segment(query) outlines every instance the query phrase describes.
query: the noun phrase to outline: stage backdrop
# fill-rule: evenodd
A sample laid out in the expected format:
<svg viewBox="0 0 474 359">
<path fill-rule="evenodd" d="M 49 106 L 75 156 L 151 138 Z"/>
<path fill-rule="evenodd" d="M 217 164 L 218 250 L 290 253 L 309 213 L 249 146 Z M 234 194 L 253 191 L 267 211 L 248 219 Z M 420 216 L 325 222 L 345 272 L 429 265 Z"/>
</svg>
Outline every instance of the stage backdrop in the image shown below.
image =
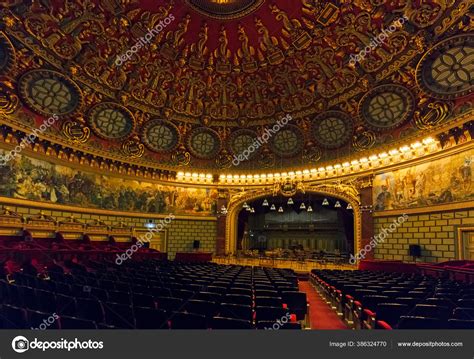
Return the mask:
<svg viewBox="0 0 474 359">
<path fill-rule="evenodd" d="M 377 211 L 432 206 L 448 203 L 468 201 L 474 199 L 472 174 L 474 163 L 474 150 L 470 150 L 455 155 L 407 168 L 381 174 L 375 176 L 373 186 L 374 209 Z"/>
<path fill-rule="evenodd" d="M 163 186 L 155 183 L 132 180 L 86 172 L 20 155 L 0 168 L 0 196 L 91 208 L 147 213 L 201 214 L 206 215 L 215 214 L 217 193 L 213 190 L 179 187 Z M 6 152 L 0 149 L 0 156 Z"/>
</svg>

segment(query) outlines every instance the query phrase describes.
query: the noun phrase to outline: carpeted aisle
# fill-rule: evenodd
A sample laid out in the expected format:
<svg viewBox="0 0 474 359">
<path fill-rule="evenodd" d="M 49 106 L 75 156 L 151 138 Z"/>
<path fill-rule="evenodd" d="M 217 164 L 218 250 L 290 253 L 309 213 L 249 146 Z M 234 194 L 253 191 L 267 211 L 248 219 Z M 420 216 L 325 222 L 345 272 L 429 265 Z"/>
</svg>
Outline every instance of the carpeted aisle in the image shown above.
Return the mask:
<svg viewBox="0 0 474 359">
<path fill-rule="evenodd" d="M 320 296 L 316 290 L 312 287 L 308 281 L 299 281 L 299 289 L 307 294 L 307 299 L 311 308 L 309 313 L 310 317 L 311 329 L 324 329 L 328 330 L 341 329 L 349 329 L 337 315 L 326 303 Z"/>
</svg>

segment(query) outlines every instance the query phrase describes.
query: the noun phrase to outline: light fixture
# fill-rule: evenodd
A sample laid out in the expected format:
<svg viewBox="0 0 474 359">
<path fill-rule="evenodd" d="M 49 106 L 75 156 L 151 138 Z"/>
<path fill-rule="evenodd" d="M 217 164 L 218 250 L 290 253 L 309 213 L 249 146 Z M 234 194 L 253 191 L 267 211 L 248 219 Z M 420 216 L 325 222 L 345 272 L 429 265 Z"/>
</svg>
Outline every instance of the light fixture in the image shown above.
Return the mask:
<svg viewBox="0 0 474 359">
<path fill-rule="evenodd" d="M 250 213 L 255 213 L 255 209 L 253 207 L 250 209 Z"/>
<path fill-rule="evenodd" d="M 340 208 L 341 207 L 341 203 L 338 201 L 337 200 L 334 207 L 336 208 Z"/>
<path fill-rule="evenodd" d="M 265 199 L 262 204 L 262 206 L 267 207 L 269 206 L 269 203 L 267 199 Z"/>
<path fill-rule="evenodd" d="M 289 205 L 293 205 L 294 203 L 293 199 L 290 197 L 288 200 L 287 204 Z"/>
<path fill-rule="evenodd" d="M 276 208 L 275 204 L 272 204 L 270 208 L 270 210 L 275 211 L 276 209 Z"/>
<path fill-rule="evenodd" d="M 249 206 L 248 206 L 244 209 L 246 209 L 246 211 L 250 212 L 251 211 L 251 207 Z"/>
<path fill-rule="evenodd" d="M 312 206 L 310 204 L 307 208 L 307 212 L 313 212 Z"/>
<path fill-rule="evenodd" d="M 306 209 L 305 203 L 303 201 L 300 206 L 300 209 L 304 210 L 305 209 Z"/>
<path fill-rule="evenodd" d="M 244 201 L 243 208 L 246 208 L 246 210 L 249 206 L 246 201 L 245 203 Z"/>
<path fill-rule="evenodd" d="M 347 205 L 347 209 L 349 210 L 352 210 L 353 208 L 351 204 L 350 203 Z"/>
<path fill-rule="evenodd" d="M 323 202 L 322 203 L 323 206 L 328 206 L 329 204 L 329 202 L 327 198 L 324 198 Z"/>
<path fill-rule="evenodd" d="M 279 213 L 283 213 L 284 211 L 282 206 L 280 206 L 278 210 Z"/>
</svg>

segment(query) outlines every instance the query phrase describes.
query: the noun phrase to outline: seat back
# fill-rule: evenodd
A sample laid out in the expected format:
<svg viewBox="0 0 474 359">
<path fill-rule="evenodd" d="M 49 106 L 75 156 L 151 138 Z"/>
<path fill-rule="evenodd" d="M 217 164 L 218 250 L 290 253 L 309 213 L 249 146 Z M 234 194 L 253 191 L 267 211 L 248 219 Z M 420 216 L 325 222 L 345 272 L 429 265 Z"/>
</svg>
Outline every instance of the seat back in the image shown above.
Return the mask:
<svg viewBox="0 0 474 359">
<path fill-rule="evenodd" d="M 438 319 L 434 318 L 430 318 L 418 316 L 402 316 L 397 326 L 398 329 L 442 329 L 442 321 Z"/>
</svg>

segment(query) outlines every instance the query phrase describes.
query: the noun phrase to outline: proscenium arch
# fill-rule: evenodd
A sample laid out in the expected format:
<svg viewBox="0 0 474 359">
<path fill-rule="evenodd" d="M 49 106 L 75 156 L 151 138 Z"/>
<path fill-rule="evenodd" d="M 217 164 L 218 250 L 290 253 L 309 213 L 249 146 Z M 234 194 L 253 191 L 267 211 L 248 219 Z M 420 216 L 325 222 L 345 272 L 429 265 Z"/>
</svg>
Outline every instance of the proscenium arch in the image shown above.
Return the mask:
<svg viewBox="0 0 474 359">
<path fill-rule="evenodd" d="M 234 254 L 237 249 L 237 240 L 238 228 L 237 230 L 238 215 L 242 209 L 241 207 L 244 202 L 249 202 L 266 197 L 273 197 L 273 190 L 264 190 L 266 191 L 253 192 L 246 194 L 231 202 L 229 205 L 226 221 L 226 239 L 225 250 L 226 254 Z M 331 197 L 342 200 L 352 205 L 354 216 L 354 253 L 358 253 L 362 246 L 362 216 L 359 202 L 351 196 L 334 191 L 316 190 L 309 190 L 309 189 L 304 192 L 311 194 Z"/>
</svg>

